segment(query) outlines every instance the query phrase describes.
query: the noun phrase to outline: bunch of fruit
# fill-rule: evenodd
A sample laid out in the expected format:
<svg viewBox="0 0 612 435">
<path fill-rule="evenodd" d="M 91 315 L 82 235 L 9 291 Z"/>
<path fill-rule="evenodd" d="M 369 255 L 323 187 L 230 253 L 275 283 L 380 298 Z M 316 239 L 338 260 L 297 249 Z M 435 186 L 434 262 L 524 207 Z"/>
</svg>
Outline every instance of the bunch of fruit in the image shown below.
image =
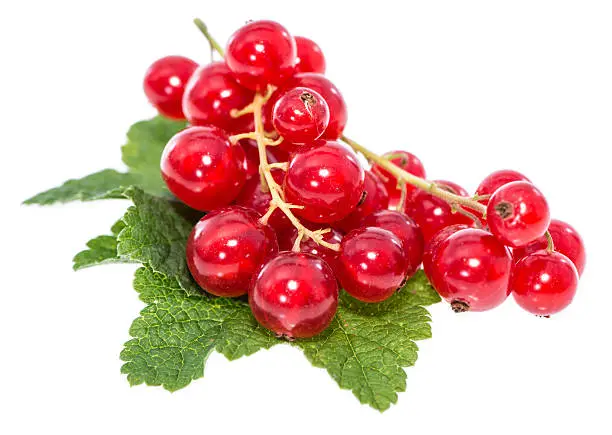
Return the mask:
<svg viewBox="0 0 612 435">
<path fill-rule="evenodd" d="M 161 173 L 170 191 L 188 206 L 206 213 L 191 232 L 186 251 L 188 266 L 195 280 L 207 292 L 220 297 L 238 297 L 247 294 L 254 317 L 265 327 L 288 338 L 312 337 L 325 329 L 335 315 L 340 287 L 360 301 L 374 303 L 387 299 L 422 266 L 436 291 L 457 311 L 485 311 L 500 305 L 511 292 L 521 308 L 545 317 L 564 309 L 572 301 L 585 261 L 584 245 L 578 233 L 568 224 L 551 218 L 546 198 L 524 175 L 510 170 L 497 171 L 485 178 L 472 197 L 461 187 L 449 181 L 426 181 L 422 161 L 407 151 L 393 151 L 380 157 L 342 134 L 347 121 L 347 106 L 338 88 L 324 76 L 326 61 L 318 45 L 305 37 L 293 37 L 282 25 L 271 21 L 249 22 L 232 35 L 224 52 L 200 21 L 196 23 L 225 60 L 201 66 L 188 58 L 174 56 L 159 59 L 148 70 L 144 84 L 146 95 L 163 116 L 187 120 L 190 126 L 170 139 L 161 158 Z M 371 166 L 364 169 L 355 151 L 362 154 Z"/>
</svg>

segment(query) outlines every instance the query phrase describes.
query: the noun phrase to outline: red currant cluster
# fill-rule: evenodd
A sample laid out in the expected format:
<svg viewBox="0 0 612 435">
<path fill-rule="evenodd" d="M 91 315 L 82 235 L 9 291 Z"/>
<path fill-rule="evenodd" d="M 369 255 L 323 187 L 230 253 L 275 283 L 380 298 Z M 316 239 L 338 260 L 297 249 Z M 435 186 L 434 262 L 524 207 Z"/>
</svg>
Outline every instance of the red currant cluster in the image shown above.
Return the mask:
<svg viewBox="0 0 612 435">
<path fill-rule="evenodd" d="M 512 292 L 517 302 L 529 312 L 545 316 L 558 312 L 571 302 L 586 260 L 580 235 L 568 224 L 551 219 L 545 197 L 525 176 L 513 171 L 498 171 L 486 177 L 472 197 L 461 187 L 449 181 L 426 181 L 423 164 L 413 154 L 398 150 L 379 156 L 342 135 L 347 119 L 347 108 L 341 93 L 324 75 L 326 62 L 319 47 L 308 38 L 291 36 L 282 25 L 268 20 L 247 23 L 231 37 L 225 54 L 201 22 L 197 23 L 224 60 L 199 67 L 190 59 L 174 56 L 160 59 L 151 66 L 145 78 L 145 91 L 152 104 L 165 116 L 189 121 L 190 127 L 175 135 L 168 143 L 161 158 L 162 175 L 172 193 L 190 207 L 208 213 L 195 225 L 187 244 L 187 262 L 192 275 L 204 290 L 220 297 L 236 297 L 247 293 L 254 316 L 263 325 L 281 336 L 310 337 L 323 331 L 331 322 L 338 304 L 339 286 L 358 300 L 371 303 L 387 300 L 421 266 L 438 292 L 457 311 L 484 311 L 499 305 Z M 362 153 L 372 166 L 365 170 L 354 151 Z"/>
</svg>

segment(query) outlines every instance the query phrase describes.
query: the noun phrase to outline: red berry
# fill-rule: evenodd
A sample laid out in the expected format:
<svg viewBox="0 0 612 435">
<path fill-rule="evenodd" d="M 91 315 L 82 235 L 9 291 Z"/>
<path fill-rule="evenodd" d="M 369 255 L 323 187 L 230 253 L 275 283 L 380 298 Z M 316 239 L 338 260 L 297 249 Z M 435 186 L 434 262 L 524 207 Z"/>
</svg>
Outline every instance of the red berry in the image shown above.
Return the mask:
<svg viewBox="0 0 612 435">
<path fill-rule="evenodd" d="M 528 255 L 516 264 L 513 271 L 510 287 L 517 303 L 530 313 L 542 316 L 548 316 L 562 310 L 570 304 L 576 292 L 579 277 L 575 266 L 566 256 L 560 253 L 541 250 Z"/>
<path fill-rule="evenodd" d="M 202 288 L 212 294 L 225 297 L 234 297 L 247 293 L 253 276 L 265 262 L 278 253 L 278 246 L 275 234 L 270 227 L 263 225 L 258 221 L 259 217 L 255 211 L 242 207 L 233 206 L 216 210 L 206 215 L 196 224 L 189 237 L 186 250 L 187 263 L 193 277 Z"/>
<path fill-rule="evenodd" d="M 342 240 L 340 254 L 336 271 L 339 280 L 343 288 L 352 296 L 364 302 L 380 302 L 390 297 L 402 286 L 407 274 L 407 263 L 401 240 L 389 231 L 379 228 L 369 227 L 356 229 L 347 234 Z"/>
<path fill-rule="evenodd" d="M 521 181 L 515 181 L 501 187 L 491 196 L 487 208 L 487 223 L 492 233 L 505 244 L 512 247 L 521 247 L 544 235 L 550 222 L 550 214 L 547 202 L 542 193 L 529 182 Z"/>
<path fill-rule="evenodd" d="M 238 195 L 245 181 L 245 157 L 243 149 L 238 145 L 232 146 L 225 131 L 212 127 L 192 127 L 182 131 L 172 137 L 164 149 L 161 159 L 161 169 L 162 175 L 169 189 L 176 197 L 189 206 L 201 211 L 209 211 L 228 204 Z"/>
<path fill-rule="evenodd" d="M 418 190 L 412 193 L 411 200 L 407 202 L 405 211 L 417 224 L 420 228 L 427 243 L 438 231 L 448 226 L 459 224 L 472 225 L 474 220 L 459 213 L 453 212 L 451 206 L 445 201 L 422 190 Z M 454 183 L 446 181 L 437 180 L 435 182 L 438 186 L 458 195 L 463 196 L 468 196 L 467 191 Z"/>
<path fill-rule="evenodd" d="M 269 208 L 269 205 L 272 198 L 269 191 L 264 192 L 261 188 L 261 177 L 258 176 L 248 179 L 235 201 L 235 204 L 255 210 L 261 216 L 265 215 Z M 277 233 L 294 227 L 284 213 L 280 209 L 276 209 L 269 218 L 268 225 L 274 229 Z M 284 177 L 284 172 L 278 169 L 272 169 L 272 175 L 277 183 L 282 184 Z"/>
<path fill-rule="evenodd" d="M 294 144 L 307 144 L 317 139 L 323 134 L 329 123 L 329 108 L 326 102 L 321 95 L 310 89 L 302 87 L 298 87 L 285 92 L 276 102 L 273 109 L 273 124 L 275 129 L 285 140 Z"/>
<path fill-rule="evenodd" d="M 183 99 L 183 110 L 188 121 L 193 125 L 214 125 L 233 134 L 252 130 L 253 117 L 248 114 L 235 119 L 229 114 L 234 109 L 240 109 L 253 102 L 254 92 L 241 86 L 236 82 L 227 66 L 222 61 L 199 67 L 188 82 Z"/>
<path fill-rule="evenodd" d="M 254 316 L 261 325 L 277 334 L 292 338 L 307 338 L 319 334 L 329 326 L 337 310 L 339 292 L 336 280 L 329 265 L 314 255 L 302 253 L 283 252 L 267 263 L 255 278 L 249 291 L 249 303 Z"/>
<path fill-rule="evenodd" d="M 189 79 L 198 66 L 197 63 L 185 57 L 179 56 L 167 56 L 156 61 L 149 67 L 145 75 L 144 82 L 144 91 L 150 103 L 163 115 L 169 118 L 176 119 L 185 119 L 182 108 L 182 99 L 186 84 Z"/>
<path fill-rule="evenodd" d="M 296 36 L 295 39 L 297 50 L 296 72 L 311 72 L 325 74 L 326 64 L 325 58 L 321 49 L 316 43 L 308 38 L 300 36 Z"/>
<path fill-rule="evenodd" d="M 329 142 L 325 145 L 306 152 L 294 155 L 291 161 L 285 177 L 284 190 L 287 202 L 304 207 L 303 209 L 293 209 L 294 214 L 315 223 L 327 223 L 340 220 L 353 211 L 362 197 L 364 185 L 364 171 L 359 162 L 356 155 L 351 150 L 336 142 Z"/>
<path fill-rule="evenodd" d="M 228 42 L 225 59 L 228 66 L 240 84 L 252 90 L 263 91 L 269 84 L 278 85 L 293 75 L 297 58 L 297 52 L 295 40 L 284 27 L 277 22 L 263 20 L 248 23 L 239 29 L 233 34 Z"/>
<path fill-rule="evenodd" d="M 316 256 L 324 260 L 334 271 L 337 270 L 337 261 L 339 256 L 339 252 L 318 244 L 309 238 L 303 238 L 300 245 L 300 251 L 304 253 L 308 253 Z M 294 227 L 280 234 L 278 238 L 281 251 L 285 250 L 288 251 L 292 250 L 297 234 L 295 227 Z M 324 234 L 322 239 L 326 242 L 333 244 L 340 244 L 343 238 L 342 233 L 335 229 L 331 228 L 329 232 Z M 315 225 L 308 225 L 308 223 L 302 222 L 303 225 L 317 229 L 321 229 Z"/>
<path fill-rule="evenodd" d="M 452 225 L 444 228 L 435 234 L 425 246 L 422 260 L 424 273 L 425 273 L 434 288 L 443 288 L 443 282 L 434 282 L 434 276 L 433 272 L 435 261 L 435 257 L 441 244 L 449 237 L 453 234 L 461 230 L 470 228 L 469 226 L 462 224 L 455 225 Z"/>
<path fill-rule="evenodd" d="M 584 243 L 579 233 L 570 225 L 562 221 L 556 219 L 552 219 L 548 228 L 548 231 L 553 239 L 555 250 L 556 251 L 568 257 L 575 265 L 579 275 L 582 275 L 585 266 L 586 258 Z M 514 249 L 513 254 L 516 263 L 524 257 L 537 251 L 546 249 L 548 245 L 546 237 L 542 236 L 526 246 Z"/>
<path fill-rule="evenodd" d="M 382 156 L 386 158 L 393 156 L 389 160 L 398 167 L 418 177 L 425 178 L 426 174 L 422 162 L 414 155 L 405 151 L 398 150 L 386 153 Z M 389 194 L 390 202 L 390 207 L 395 207 L 399 201 L 401 196 L 401 191 L 398 187 L 397 179 L 391 174 L 376 163 L 371 170 L 381 177 Z M 406 185 L 407 199 L 418 189 L 408 184 Z"/>
<path fill-rule="evenodd" d="M 256 141 L 251 139 L 244 139 L 239 142 L 245 152 L 246 160 L 246 164 L 245 168 L 247 180 L 256 176 L 260 179 L 259 164 L 259 150 Z M 267 158 L 269 163 L 275 163 L 279 161 L 273 153 L 272 151 L 278 147 L 267 147 L 266 150 Z"/>
<path fill-rule="evenodd" d="M 381 210 L 365 218 L 362 222 L 362 226 L 367 227 L 378 227 L 389 231 L 399 238 L 402 244 L 407 264 L 407 276 L 410 277 L 416 272 L 423 258 L 424 246 L 424 241 L 420 230 L 413 220 L 401 212 L 392 210 Z"/>
<path fill-rule="evenodd" d="M 512 258 L 509 250 L 492 235 L 486 231 L 478 229 L 464 229 L 453 234 L 440 243 L 434 256 L 434 262 L 432 270 L 432 282 L 437 284 L 436 289 L 440 295 L 452 305 L 453 310 L 457 312 L 468 311 L 483 311 L 491 309 L 502 303 L 507 297 L 509 293 L 508 287 L 512 265 Z"/>
<path fill-rule="evenodd" d="M 348 116 L 346 103 L 342 95 L 336 86 L 322 74 L 312 73 L 298 73 L 285 83 L 282 88 L 275 92 L 270 100 L 264 108 L 265 112 L 264 118 L 266 122 L 266 130 L 272 129 L 272 110 L 276 101 L 286 90 L 298 87 L 303 87 L 311 89 L 320 94 L 327 103 L 329 108 L 330 116 L 329 124 L 321 138 L 331 140 L 336 140 L 341 136 L 346 124 Z"/>
<path fill-rule="evenodd" d="M 389 200 L 386 189 L 378 177 L 370 171 L 365 171 L 364 188 L 365 197 L 354 210 L 349 215 L 334 225 L 345 232 L 347 232 L 360 226 L 363 219 L 380 210 L 387 209 Z"/>
<path fill-rule="evenodd" d="M 512 170 L 498 170 L 488 175 L 480 184 L 476 190 L 476 195 L 478 196 L 491 195 L 500 187 L 511 182 L 518 181 L 524 181 L 531 182 L 528 178 L 519 172 Z M 485 205 L 488 203 L 488 198 L 478 201 Z"/>
</svg>

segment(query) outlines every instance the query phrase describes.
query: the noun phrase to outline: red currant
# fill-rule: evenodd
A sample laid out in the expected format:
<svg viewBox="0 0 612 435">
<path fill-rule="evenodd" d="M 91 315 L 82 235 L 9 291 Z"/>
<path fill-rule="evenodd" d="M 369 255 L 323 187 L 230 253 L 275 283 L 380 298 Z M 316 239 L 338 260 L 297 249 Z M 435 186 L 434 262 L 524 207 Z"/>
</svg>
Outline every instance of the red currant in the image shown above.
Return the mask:
<svg viewBox="0 0 612 435">
<path fill-rule="evenodd" d="M 472 225 L 474 220 L 459 213 L 453 211 L 450 205 L 445 201 L 422 190 L 417 190 L 411 195 L 411 200 L 407 202 L 405 211 L 407 215 L 413 219 L 421 229 L 426 242 L 430 240 L 439 231 L 447 226 L 459 224 Z M 461 196 L 468 196 L 467 191 L 454 183 L 447 181 L 438 180 L 434 182 L 440 187 Z"/>
<path fill-rule="evenodd" d="M 491 196 L 487 208 L 487 224 L 493 234 L 505 244 L 512 247 L 521 247 L 544 235 L 550 222 L 550 214 L 547 202 L 542 193 L 531 183 L 523 181 L 515 181 L 502 186 Z"/>
<path fill-rule="evenodd" d="M 511 182 L 518 181 L 522 181 L 531 182 L 528 178 L 519 172 L 512 170 L 498 170 L 488 175 L 480 184 L 476 190 L 476 195 L 479 196 L 491 195 L 500 187 Z M 483 199 L 478 201 L 485 205 L 488 203 L 488 199 Z"/>
<path fill-rule="evenodd" d="M 295 144 L 305 144 L 313 141 L 317 139 L 323 134 L 329 123 L 329 108 L 326 102 L 321 95 L 310 89 L 302 87 L 298 87 L 285 92 L 276 102 L 273 109 L 273 124 L 275 129 L 285 140 Z"/>
<path fill-rule="evenodd" d="M 254 316 L 261 325 L 277 334 L 291 338 L 307 338 L 319 334 L 329 326 L 337 310 L 339 292 L 337 283 L 330 266 L 321 259 L 313 255 L 304 253 L 283 252 L 266 264 L 255 278 L 249 291 L 249 303 Z"/>
<path fill-rule="evenodd" d="M 162 175 L 169 189 L 176 197 L 189 206 L 201 211 L 209 211 L 228 204 L 238 195 L 246 179 L 245 168 L 246 161 L 243 149 L 239 145 L 231 146 L 227 134 L 222 130 L 211 126 L 209 127 L 192 127 L 182 131 L 172 137 L 164 149 L 161 159 L 161 169 Z"/>
<path fill-rule="evenodd" d="M 300 36 L 296 36 L 295 39 L 297 50 L 296 72 L 311 72 L 325 74 L 326 64 L 325 58 L 321 49 L 316 43 L 308 38 Z"/>
<path fill-rule="evenodd" d="M 579 233 L 570 225 L 562 221 L 556 219 L 552 219 L 548 228 L 548 231 L 553 239 L 555 250 L 556 251 L 568 257 L 575 265 L 579 275 L 582 275 L 585 266 L 586 258 L 584 243 Z M 513 254 L 516 263 L 524 257 L 537 251 L 542 250 L 547 248 L 548 242 L 544 235 L 531 243 L 523 247 L 514 249 Z"/>
<path fill-rule="evenodd" d="M 313 73 L 298 73 L 285 83 L 282 88 L 275 92 L 270 100 L 266 105 L 264 118 L 266 121 L 266 129 L 272 129 L 272 110 L 276 101 L 286 90 L 298 87 L 304 87 L 313 90 L 321 95 L 328 105 L 330 114 L 329 124 L 321 138 L 331 140 L 335 140 L 340 138 L 345 127 L 348 118 L 346 102 L 338 89 L 331 81 L 321 74 Z"/>
<path fill-rule="evenodd" d="M 519 305 L 530 313 L 542 316 L 548 316 L 562 310 L 570 304 L 575 295 L 578 283 L 578 273 L 574 265 L 569 258 L 559 252 L 549 252 L 545 250 L 540 250 L 526 256 L 515 265 L 510 285 L 514 298 Z"/>
<path fill-rule="evenodd" d="M 333 270 L 337 270 L 337 261 L 340 253 L 319 244 L 309 238 L 303 238 L 300 245 L 300 251 L 304 253 L 309 253 L 323 259 Z M 278 236 L 280 249 L 288 251 L 292 250 L 297 234 L 295 227 L 292 228 Z M 340 244 L 343 238 L 342 233 L 333 228 L 322 236 L 324 241 L 332 244 Z M 317 226 L 303 222 L 301 223 L 307 226 L 319 229 Z"/>
<path fill-rule="evenodd" d="M 260 178 L 259 166 L 260 164 L 258 147 L 256 141 L 251 139 L 244 139 L 239 142 L 245 152 L 246 160 L 246 166 L 245 168 L 247 180 L 256 176 Z M 278 147 L 267 147 L 266 150 L 267 158 L 269 163 L 276 163 L 279 161 L 273 153 L 272 151 Z M 289 160 L 286 159 L 282 161 Z"/>
<path fill-rule="evenodd" d="M 270 227 L 263 225 L 258 221 L 259 216 L 255 211 L 242 207 L 232 206 L 213 211 L 205 216 L 196 224 L 189 237 L 186 252 L 188 266 L 196 282 L 205 290 L 217 296 L 232 297 L 247 293 L 252 277 L 264 263 L 278 253 L 278 246 L 275 234 Z"/>
<path fill-rule="evenodd" d="M 418 177 L 425 178 L 426 174 L 422 162 L 414 155 L 405 151 L 398 150 L 385 153 L 382 157 L 389 159 L 394 164 L 400 168 Z M 399 189 L 397 179 L 383 168 L 376 163 L 371 169 L 381 177 L 389 194 L 390 202 L 390 207 L 395 207 L 399 201 L 401 196 L 401 189 Z M 418 188 L 406 183 L 407 198 L 409 198 Z"/>
<path fill-rule="evenodd" d="M 253 101 L 254 92 L 241 86 L 236 82 L 227 66 L 221 62 L 215 62 L 197 69 L 187 84 L 183 100 L 183 110 L 188 121 L 193 125 L 214 125 L 233 134 L 252 130 L 253 117 L 247 115 L 235 118 L 230 115 L 231 109 L 241 109 Z"/>
<path fill-rule="evenodd" d="M 240 84 L 255 91 L 264 91 L 268 85 L 279 85 L 294 73 L 297 56 L 297 50 L 295 40 L 284 27 L 275 22 L 263 20 L 248 23 L 234 33 L 228 42 L 225 59 L 228 66 Z"/>
<path fill-rule="evenodd" d="M 407 276 L 407 263 L 401 240 L 389 231 L 380 228 L 368 227 L 353 230 L 343 238 L 336 273 L 343 288 L 352 296 L 364 302 L 379 302 L 389 298 L 401 287 Z"/>
<path fill-rule="evenodd" d="M 269 208 L 272 197 L 268 190 L 264 192 L 261 187 L 261 177 L 257 176 L 248 180 L 235 200 L 235 204 L 255 210 L 261 216 L 265 215 Z M 280 209 L 276 209 L 269 218 L 268 225 L 274 229 L 278 233 L 293 227 L 293 226 L 287 217 Z M 282 184 L 284 177 L 284 172 L 278 169 L 272 169 L 272 175 L 277 183 Z"/>
<path fill-rule="evenodd" d="M 436 289 L 441 296 L 450 303 L 454 311 L 458 312 L 469 311 L 483 311 L 491 309 L 501 304 L 509 294 L 508 287 L 512 265 L 512 258 L 508 249 L 489 232 L 478 229 L 465 229 L 456 232 L 440 243 L 434 256 L 434 263 L 431 271 L 432 281 L 437 284 Z"/>
<path fill-rule="evenodd" d="M 436 233 L 425 246 L 422 262 L 424 272 L 434 288 L 443 288 L 443 282 L 434 282 L 434 273 L 433 273 L 435 261 L 435 257 L 441 244 L 449 237 L 453 234 L 461 230 L 470 228 L 469 226 L 462 224 L 457 224 L 446 227 Z"/>
<path fill-rule="evenodd" d="M 364 185 L 364 171 L 353 151 L 336 142 L 329 142 L 325 145 L 306 152 L 294 155 L 290 162 L 285 178 L 284 189 L 286 199 L 289 203 L 305 207 L 293 210 L 294 214 L 315 223 L 327 223 L 340 220 L 353 211 L 362 197 Z"/>
<path fill-rule="evenodd" d="M 174 119 L 185 119 L 182 108 L 182 100 L 186 84 L 189 79 L 198 66 L 197 63 L 185 57 L 179 56 L 167 56 L 156 61 L 149 67 L 145 75 L 144 82 L 144 90 L 147 97 L 151 104 L 164 116 Z"/>
<path fill-rule="evenodd" d="M 349 215 L 334 225 L 346 232 L 361 226 L 362 220 L 373 213 L 387 208 L 389 200 L 386 188 L 377 176 L 370 171 L 365 171 L 364 188 L 365 197 Z"/>
<path fill-rule="evenodd" d="M 362 220 L 362 225 L 366 227 L 378 227 L 389 231 L 399 238 L 402 244 L 407 263 L 407 276 L 410 277 L 416 272 L 423 258 L 424 246 L 424 241 L 420 230 L 413 220 L 401 212 L 393 210 L 380 210 Z"/>
</svg>

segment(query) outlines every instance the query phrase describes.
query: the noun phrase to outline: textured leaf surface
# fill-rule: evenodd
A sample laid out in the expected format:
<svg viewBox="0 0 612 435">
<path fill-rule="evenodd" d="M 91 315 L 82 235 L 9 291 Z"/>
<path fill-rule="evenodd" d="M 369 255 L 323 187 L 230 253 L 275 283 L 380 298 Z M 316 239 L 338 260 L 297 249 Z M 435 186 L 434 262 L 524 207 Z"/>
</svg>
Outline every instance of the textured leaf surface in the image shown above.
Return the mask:
<svg viewBox="0 0 612 435">
<path fill-rule="evenodd" d="M 130 329 L 131 340 L 126 343 L 120 357 L 125 363 L 122 368 L 122 373 L 126 374 L 131 385 L 143 384 L 161 386 L 168 390 L 173 391 L 184 387 L 194 380 L 203 376 L 205 362 L 212 351 L 216 350 L 231 360 L 251 354 L 262 348 L 269 348 L 279 342 L 273 335 L 258 325 L 253 317 L 247 304 L 233 299 L 221 298 L 208 298 L 188 295 L 177 285 L 176 281 L 146 268 L 137 270 L 134 286 L 147 306 L 141 312 L 140 317 L 134 321 Z"/>
<path fill-rule="evenodd" d="M 111 169 L 107 169 L 78 179 L 69 180 L 60 186 L 38 194 L 28 199 L 23 203 L 28 204 L 49 205 L 55 203 L 63 203 L 73 201 L 89 201 L 110 198 L 119 198 L 122 196 L 118 194 L 112 195 L 113 191 L 123 186 L 127 187 L 135 184 L 139 184 L 139 177 L 133 174 L 127 173 L 121 173 Z"/>
<path fill-rule="evenodd" d="M 121 219 L 111 229 L 112 235 L 102 235 L 90 240 L 87 244 L 88 249 L 79 252 L 73 259 L 73 269 L 77 270 L 98 265 L 131 262 L 119 257 L 117 253 L 117 235 L 126 226 Z"/>
<path fill-rule="evenodd" d="M 397 401 L 397 393 L 406 390 L 406 374 L 403 368 L 414 365 L 417 359 L 417 346 L 414 341 L 431 338 L 430 317 L 426 309 L 421 306 L 435 303 L 440 300 L 422 272 L 418 272 L 406 285 L 403 289 L 387 301 L 377 304 L 366 304 L 358 302 L 346 294 L 343 294 L 338 312 L 331 326 L 323 333 L 311 339 L 295 341 L 295 345 L 302 348 L 307 358 L 317 367 L 325 368 L 342 389 L 350 389 L 361 402 L 383 411 Z"/>
<path fill-rule="evenodd" d="M 160 163 L 161 155 L 165 146 L 171 137 L 186 127 L 186 122 L 170 120 L 160 116 L 149 120 L 138 122 L 132 125 L 127 134 L 128 141 L 122 148 L 123 162 L 128 166 L 130 173 L 137 174 L 142 178 L 141 184 L 145 191 L 155 194 L 164 194 L 167 190 L 160 173 Z"/>
</svg>

